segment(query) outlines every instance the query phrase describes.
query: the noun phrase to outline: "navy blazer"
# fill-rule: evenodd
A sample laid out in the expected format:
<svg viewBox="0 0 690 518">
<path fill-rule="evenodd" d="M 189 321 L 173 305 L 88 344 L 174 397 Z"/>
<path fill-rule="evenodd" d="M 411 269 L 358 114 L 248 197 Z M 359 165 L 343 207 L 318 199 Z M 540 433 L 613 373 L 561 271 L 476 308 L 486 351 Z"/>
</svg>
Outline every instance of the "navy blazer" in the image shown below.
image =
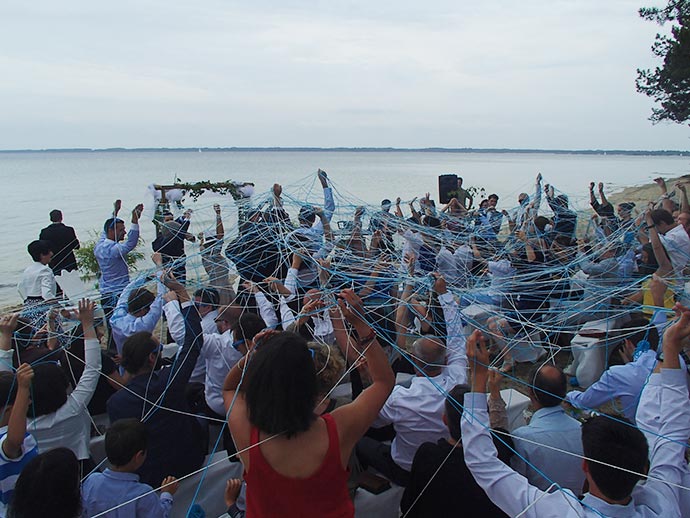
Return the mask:
<svg viewBox="0 0 690 518">
<path fill-rule="evenodd" d="M 136 418 L 144 421 L 149 431 L 149 443 L 145 462 L 138 472 L 142 482 L 157 488 L 166 476 L 181 477 L 201 467 L 204 457 L 204 451 L 201 426 L 196 417 L 179 413 L 174 411 L 191 412 L 185 397 L 185 390 L 203 344 L 203 335 L 198 311 L 194 305 L 181 309 L 185 322 L 185 342 L 173 365 L 135 377 L 127 385 L 128 390 L 122 389 L 111 396 L 106 405 L 111 423 L 124 418 Z"/>
</svg>

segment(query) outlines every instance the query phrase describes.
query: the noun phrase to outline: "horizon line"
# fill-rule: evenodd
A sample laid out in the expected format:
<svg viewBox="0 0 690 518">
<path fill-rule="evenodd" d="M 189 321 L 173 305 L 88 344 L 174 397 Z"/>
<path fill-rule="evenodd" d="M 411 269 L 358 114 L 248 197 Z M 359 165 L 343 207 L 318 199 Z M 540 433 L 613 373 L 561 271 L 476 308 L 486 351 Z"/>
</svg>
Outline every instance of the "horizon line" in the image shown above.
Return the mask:
<svg viewBox="0 0 690 518">
<path fill-rule="evenodd" d="M 198 147 L 142 147 L 134 148 L 120 147 L 98 148 L 52 148 L 30 149 L 0 149 L 0 153 L 64 153 L 73 152 L 77 153 L 132 152 L 225 152 L 229 151 L 250 152 L 390 152 L 434 152 L 457 153 L 513 153 L 561 154 L 608 155 L 655 155 L 690 156 L 690 150 L 636 150 L 614 149 L 554 149 L 532 148 L 475 148 L 469 147 L 457 148 L 435 147 L 411 148 L 383 147 L 323 147 L 297 146 L 293 147 L 271 146 L 261 147 L 243 146 L 221 147 Z"/>
</svg>

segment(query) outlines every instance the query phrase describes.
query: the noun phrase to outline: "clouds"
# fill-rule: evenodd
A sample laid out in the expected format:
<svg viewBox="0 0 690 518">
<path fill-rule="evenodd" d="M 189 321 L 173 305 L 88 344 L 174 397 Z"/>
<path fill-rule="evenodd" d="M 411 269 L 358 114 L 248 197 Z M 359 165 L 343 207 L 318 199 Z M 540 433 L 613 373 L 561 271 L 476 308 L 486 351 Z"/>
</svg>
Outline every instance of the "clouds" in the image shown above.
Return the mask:
<svg viewBox="0 0 690 518">
<path fill-rule="evenodd" d="M 193 5 L 185 2 L 122 2 L 110 5 L 75 1 L 59 3 L 42 1 L 4 7 L 0 15 L 0 69 L 7 80 L 0 83 L 0 107 L 6 115 L 0 122 L 4 148 L 144 146 L 328 146 L 614 148 L 687 148 L 686 127 L 652 126 L 647 120 L 651 104 L 634 90 L 635 69 L 654 64 L 649 48 L 657 28 L 639 19 L 633 6 L 624 0 L 575 2 L 534 0 L 476 5 L 441 0 L 424 4 L 386 1 L 306 2 L 230 2 L 218 0 Z"/>
</svg>

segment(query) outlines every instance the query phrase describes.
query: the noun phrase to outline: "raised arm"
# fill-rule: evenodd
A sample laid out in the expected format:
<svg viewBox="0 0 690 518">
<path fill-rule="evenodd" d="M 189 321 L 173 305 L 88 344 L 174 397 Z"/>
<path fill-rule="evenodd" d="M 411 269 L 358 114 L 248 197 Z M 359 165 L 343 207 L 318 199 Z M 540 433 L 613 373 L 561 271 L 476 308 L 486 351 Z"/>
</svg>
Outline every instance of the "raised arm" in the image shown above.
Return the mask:
<svg viewBox="0 0 690 518">
<path fill-rule="evenodd" d="M 58 410 L 58 414 L 64 411 L 71 414 L 75 414 L 81 412 L 88 404 L 92 397 L 98 383 L 102 363 L 100 344 L 98 341 L 94 326 L 94 314 L 95 304 L 87 299 L 82 299 L 78 304 L 78 315 L 83 329 L 83 333 L 85 353 L 85 368 L 74 391 L 71 393 L 66 404 Z"/>
<path fill-rule="evenodd" d="M 13 404 L 8 424 L 7 434 L 2 442 L 2 452 L 7 459 L 17 459 L 24 454 L 23 445 L 27 429 L 27 414 L 30 402 L 30 388 L 34 373 L 30 365 L 25 363 L 17 369 L 16 375 L 17 391 L 15 400 Z"/>
<path fill-rule="evenodd" d="M 225 234 L 224 229 L 221 212 L 221 208 L 219 204 L 214 204 L 213 208 L 216 215 L 216 237 L 219 241 L 223 239 Z"/>
<path fill-rule="evenodd" d="M 442 308 L 446 325 L 447 367 L 451 376 L 453 376 L 455 383 L 465 383 L 467 378 L 467 359 L 466 342 L 461 314 L 458 305 L 451 293 L 447 291 L 446 281 L 442 275 L 435 272 L 431 274 L 435 276 L 434 291 L 438 294 L 438 298 Z"/>
<path fill-rule="evenodd" d="M 690 203 L 688 202 L 688 198 L 686 186 L 686 182 L 676 182 L 676 188 L 681 194 L 681 204 L 680 211 L 686 213 L 690 213 Z"/>
<path fill-rule="evenodd" d="M 651 244 L 656 259 L 659 266 L 657 272 L 660 276 L 665 276 L 672 272 L 673 268 L 671 262 L 661 241 L 655 224 L 651 216 L 651 211 L 646 211 L 645 218 L 647 224 L 647 228 L 649 232 L 649 241 Z"/>
<path fill-rule="evenodd" d="M 14 313 L 12 314 L 6 314 L 0 317 L 0 371 L 13 371 L 13 359 L 12 336 L 17 326 L 19 315 L 19 313 Z"/>
<path fill-rule="evenodd" d="M 340 443 L 341 458 L 343 465 L 347 465 L 350 454 L 356 443 L 364 434 L 374 421 L 392 391 L 395 381 L 395 377 L 386 356 L 377 339 L 376 334 L 366 321 L 362 301 L 350 289 L 342 291 L 339 295 L 338 303 L 344 316 L 356 330 L 358 337 L 358 345 L 364 352 L 372 384 L 361 393 L 352 403 L 339 407 L 332 413 L 338 428 Z"/>
</svg>

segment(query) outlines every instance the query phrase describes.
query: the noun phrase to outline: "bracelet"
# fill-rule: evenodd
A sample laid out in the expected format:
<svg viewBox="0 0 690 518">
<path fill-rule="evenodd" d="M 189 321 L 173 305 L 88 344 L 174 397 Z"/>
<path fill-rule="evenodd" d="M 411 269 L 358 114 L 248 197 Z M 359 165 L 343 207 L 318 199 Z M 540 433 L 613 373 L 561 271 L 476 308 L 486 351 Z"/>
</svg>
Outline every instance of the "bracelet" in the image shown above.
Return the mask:
<svg viewBox="0 0 690 518">
<path fill-rule="evenodd" d="M 363 346 L 368 344 L 376 339 L 376 334 L 374 330 L 370 330 L 372 331 L 365 337 L 357 340 L 358 345 Z"/>
</svg>

